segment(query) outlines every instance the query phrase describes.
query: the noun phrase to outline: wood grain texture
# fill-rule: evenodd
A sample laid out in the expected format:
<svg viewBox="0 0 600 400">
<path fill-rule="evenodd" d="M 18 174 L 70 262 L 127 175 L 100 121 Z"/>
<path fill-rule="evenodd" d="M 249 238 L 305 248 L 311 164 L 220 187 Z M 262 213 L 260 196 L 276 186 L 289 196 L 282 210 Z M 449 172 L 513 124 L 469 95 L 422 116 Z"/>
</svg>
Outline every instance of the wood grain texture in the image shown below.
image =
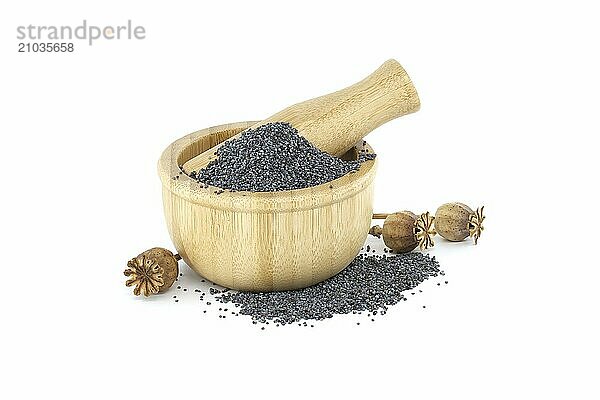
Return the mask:
<svg viewBox="0 0 600 400">
<path fill-rule="evenodd" d="M 256 123 L 250 128 L 254 128 L 269 122 L 288 122 L 314 145 L 324 151 L 337 156 L 343 154 L 374 129 L 388 121 L 416 111 L 420 108 L 420 99 L 408 75 L 400 64 L 393 59 L 387 61 L 379 68 L 365 79 L 342 90 L 293 105 L 262 121 Z M 202 153 L 186 162 L 183 167 L 186 172 L 196 171 L 205 167 L 212 160 L 216 158 L 214 154 L 215 148 L 210 151 Z"/>
<path fill-rule="evenodd" d="M 329 183 L 305 189 L 272 193 L 226 192 L 215 194 L 220 190 L 212 186 L 205 188 L 180 172 L 180 166 L 196 155 L 257 123 L 253 121 L 223 125 L 195 132 L 176 141 L 164 151 L 158 165 L 159 175 L 162 181 L 164 210 L 169 233 L 177 250 L 187 264 L 204 277 L 223 286 L 243 291 L 265 291 L 295 289 L 315 284 L 341 271 L 358 253 L 367 235 L 371 221 L 374 177 L 376 166 L 376 160 L 366 161 L 357 172 L 346 175 Z M 373 151 L 368 145 L 362 143 L 344 154 L 343 159 L 356 158 L 358 151 L 364 148 Z"/>
</svg>

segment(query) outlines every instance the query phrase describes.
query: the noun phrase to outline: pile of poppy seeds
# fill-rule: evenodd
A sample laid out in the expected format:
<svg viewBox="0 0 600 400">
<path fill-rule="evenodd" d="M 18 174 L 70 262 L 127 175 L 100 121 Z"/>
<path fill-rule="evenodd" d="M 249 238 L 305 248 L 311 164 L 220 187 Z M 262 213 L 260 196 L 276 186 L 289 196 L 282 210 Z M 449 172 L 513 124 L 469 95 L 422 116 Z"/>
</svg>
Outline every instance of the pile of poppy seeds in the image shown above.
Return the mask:
<svg viewBox="0 0 600 400">
<path fill-rule="evenodd" d="M 217 296 L 217 300 L 223 303 L 232 303 L 239 308 L 238 314 L 251 316 L 254 323 L 266 323 L 270 321 L 276 324 L 284 325 L 301 321 L 330 319 L 336 314 L 346 314 L 366 311 L 374 315 L 385 314 L 388 307 L 406 299 L 404 292 L 412 289 L 430 277 L 438 276 L 442 272 L 436 259 L 417 252 L 390 256 L 384 255 L 359 255 L 342 271 L 336 275 L 315 285 L 297 290 L 258 293 L 246 292 L 228 292 Z"/>
<path fill-rule="evenodd" d="M 372 321 L 375 315 L 384 315 L 389 307 L 407 299 L 405 294 L 429 278 L 444 274 L 435 258 L 418 252 L 399 254 L 369 254 L 371 250 L 367 245 L 365 254 L 359 254 L 346 268 L 336 275 L 313 286 L 296 290 L 263 293 L 241 292 L 211 287 L 208 293 L 196 288 L 201 301 L 208 306 L 219 307 L 219 318 L 225 318 L 228 314 L 250 316 L 254 324 L 273 324 L 277 326 L 297 323 L 301 326 L 308 326 L 308 321 L 324 320 L 338 314 L 366 314 Z M 225 142 L 216 152 L 218 158 L 210 162 L 206 168 L 190 173 L 190 177 L 202 184 L 216 186 L 222 190 L 258 192 L 271 192 L 306 188 L 326 183 L 358 170 L 362 162 L 374 159 L 376 154 L 360 151 L 357 159 L 348 161 L 332 156 L 316 148 L 288 123 L 277 122 L 244 131 L 239 138 Z M 211 301 L 205 301 L 205 295 L 211 296 Z M 179 285 L 178 290 L 188 291 Z M 174 302 L 180 301 L 175 294 Z"/>
<path fill-rule="evenodd" d="M 305 138 L 299 135 L 297 130 L 287 123 L 275 122 L 244 131 L 239 138 L 227 141 L 215 152 L 218 158 L 210 162 L 204 169 L 190 173 L 190 177 L 201 183 L 233 191 L 269 192 L 299 189 L 315 186 L 326 183 L 358 170 L 362 162 L 376 158 L 374 153 L 360 152 L 357 160 L 346 161 L 319 150 Z"/>
<path fill-rule="evenodd" d="M 340 273 L 322 282 L 306 288 L 287 291 L 265 292 L 240 292 L 220 287 L 209 282 L 210 287 L 206 290 L 195 289 L 193 293 L 198 293 L 201 304 L 206 306 L 203 313 L 210 309 L 218 313 L 219 318 L 230 316 L 249 316 L 253 324 L 259 324 L 263 330 L 268 325 L 282 326 L 295 323 L 304 327 L 314 327 L 316 322 L 334 317 L 335 315 L 352 314 L 375 321 L 375 317 L 385 315 L 389 307 L 406 300 L 411 296 L 423 291 L 416 287 L 430 278 L 445 276 L 436 259 L 426 254 L 415 252 L 394 255 L 388 254 L 369 254 L 371 248 L 367 246 L 367 253 L 360 254 Z M 176 289 L 187 293 L 187 288 L 182 286 L 183 272 L 177 280 L 181 282 Z M 172 299 L 176 302 L 188 296 L 180 292 L 180 296 L 174 295 Z"/>
</svg>

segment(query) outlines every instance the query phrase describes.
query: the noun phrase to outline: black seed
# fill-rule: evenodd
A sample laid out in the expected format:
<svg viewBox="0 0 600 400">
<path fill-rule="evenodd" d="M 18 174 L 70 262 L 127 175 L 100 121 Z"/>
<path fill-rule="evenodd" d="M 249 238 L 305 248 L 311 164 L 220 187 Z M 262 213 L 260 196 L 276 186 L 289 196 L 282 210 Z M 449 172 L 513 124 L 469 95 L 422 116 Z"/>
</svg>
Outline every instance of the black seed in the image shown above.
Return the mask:
<svg viewBox="0 0 600 400">
<path fill-rule="evenodd" d="M 268 192 L 298 189 L 324 184 L 347 174 L 356 172 L 364 161 L 375 158 L 375 154 L 360 153 L 358 159 L 353 161 L 346 161 L 328 154 L 316 148 L 306 139 L 298 134 L 297 130 L 286 122 L 267 123 L 255 129 L 245 130 L 239 138 L 227 142 L 216 151 L 218 158 L 214 159 L 203 169 L 194 174 L 194 178 L 200 183 L 222 188 L 214 193 L 218 194 L 223 193 L 223 189 L 237 191 Z"/>
<path fill-rule="evenodd" d="M 363 253 L 356 257 L 346 268 L 336 275 L 322 282 L 306 288 L 288 291 L 255 293 L 251 292 L 221 291 L 215 297 L 221 303 L 234 305 L 240 309 L 236 314 L 250 316 L 253 322 L 266 324 L 270 322 L 281 325 L 296 323 L 300 326 L 308 327 L 307 320 L 322 320 L 330 318 L 337 314 L 368 314 L 368 316 L 385 315 L 387 308 L 401 301 L 407 301 L 405 293 L 415 288 L 422 282 L 441 273 L 438 262 L 426 254 L 415 252 L 397 255 L 368 255 Z"/>
</svg>

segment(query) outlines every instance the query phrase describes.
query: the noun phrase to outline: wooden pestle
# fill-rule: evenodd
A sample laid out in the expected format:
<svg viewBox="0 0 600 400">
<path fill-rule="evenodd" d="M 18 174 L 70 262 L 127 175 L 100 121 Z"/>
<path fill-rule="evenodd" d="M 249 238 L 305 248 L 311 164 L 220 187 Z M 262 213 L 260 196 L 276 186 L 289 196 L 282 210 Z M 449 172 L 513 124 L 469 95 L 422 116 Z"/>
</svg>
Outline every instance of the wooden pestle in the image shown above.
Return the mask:
<svg viewBox="0 0 600 400">
<path fill-rule="evenodd" d="M 343 154 L 374 129 L 393 119 L 419 110 L 420 102 L 417 92 L 405 70 L 396 60 L 390 59 L 370 75 L 361 81 L 344 89 L 293 105 L 254 125 L 250 129 L 272 122 L 288 122 L 316 147 L 332 155 L 339 156 Z M 183 166 L 183 170 L 188 173 L 204 168 L 217 157 L 214 153 L 222 143 L 189 160 Z M 239 133 L 228 140 L 240 137 Z"/>
</svg>

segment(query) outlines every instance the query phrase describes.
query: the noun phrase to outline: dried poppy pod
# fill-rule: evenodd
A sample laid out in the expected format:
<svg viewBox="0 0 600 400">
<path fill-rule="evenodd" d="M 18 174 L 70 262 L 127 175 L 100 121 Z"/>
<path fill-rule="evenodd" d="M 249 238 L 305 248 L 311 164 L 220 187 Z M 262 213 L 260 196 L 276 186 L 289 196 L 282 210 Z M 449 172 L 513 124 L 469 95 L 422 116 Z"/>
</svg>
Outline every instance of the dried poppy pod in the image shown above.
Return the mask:
<svg viewBox="0 0 600 400">
<path fill-rule="evenodd" d="M 485 217 L 483 214 L 483 206 L 474 211 L 466 205 L 458 202 L 444 204 L 437 209 L 435 216 L 435 230 L 443 237 L 451 241 L 461 241 L 469 236 L 473 237 L 476 244 L 484 228 L 482 224 Z"/>
<path fill-rule="evenodd" d="M 402 211 L 391 214 L 373 214 L 373 219 L 385 219 L 384 223 L 382 228 L 378 225 L 372 227 L 369 232 L 372 236 L 381 237 L 383 234 L 383 239 L 386 246 L 396 252 L 409 252 L 419 246 L 421 250 L 426 249 L 434 245 L 432 238 L 435 234 L 433 227 L 434 217 L 430 216 L 429 211 L 418 216 L 409 211 Z"/>
<path fill-rule="evenodd" d="M 157 247 L 145 251 L 129 261 L 125 270 L 124 275 L 130 278 L 126 281 L 126 286 L 135 286 L 133 292 L 136 296 L 141 294 L 146 296 L 167 291 L 172 286 L 178 275 L 178 262 L 181 258 L 178 254 L 174 254 L 166 249 Z"/>
</svg>

